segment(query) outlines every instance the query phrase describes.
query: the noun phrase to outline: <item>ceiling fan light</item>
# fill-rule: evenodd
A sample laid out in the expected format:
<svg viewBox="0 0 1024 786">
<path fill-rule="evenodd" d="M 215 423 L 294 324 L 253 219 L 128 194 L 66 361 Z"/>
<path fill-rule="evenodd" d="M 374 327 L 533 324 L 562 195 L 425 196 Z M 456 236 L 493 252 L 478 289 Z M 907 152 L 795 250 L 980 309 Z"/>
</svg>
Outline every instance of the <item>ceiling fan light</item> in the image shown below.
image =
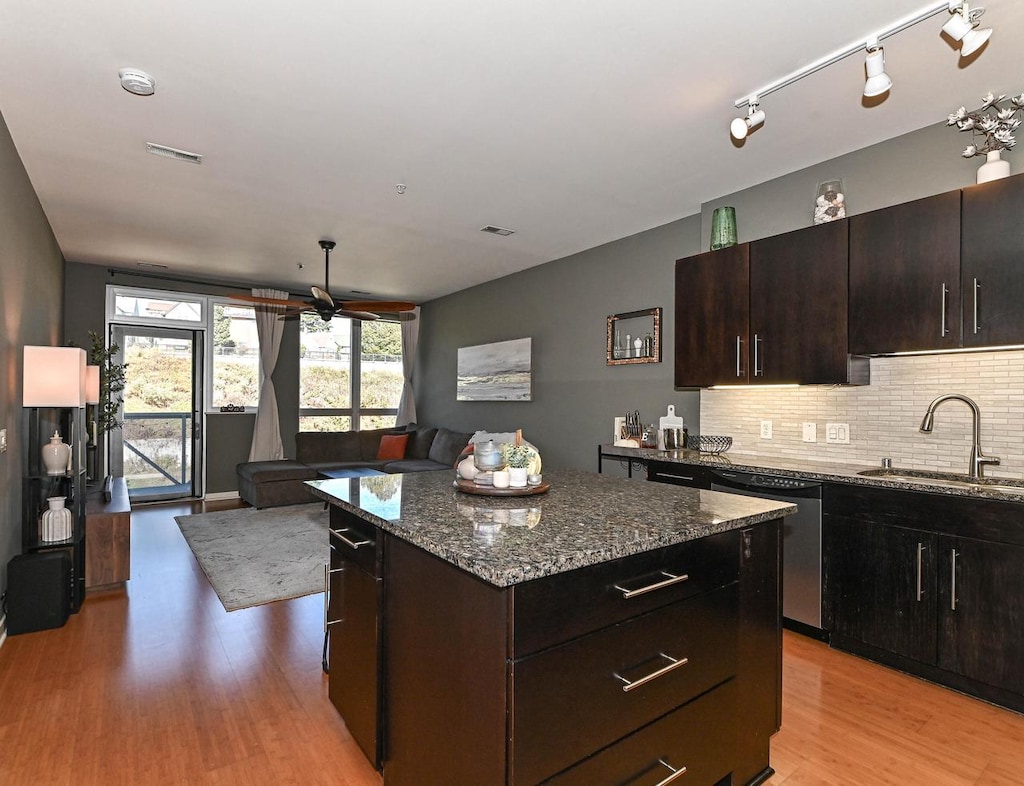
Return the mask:
<svg viewBox="0 0 1024 786">
<path fill-rule="evenodd" d="M 869 51 L 865 60 L 865 66 L 867 77 L 863 93 L 864 97 L 873 97 L 881 95 L 889 91 L 893 84 L 891 78 L 886 74 L 883 48 L 879 48 Z"/>
</svg>

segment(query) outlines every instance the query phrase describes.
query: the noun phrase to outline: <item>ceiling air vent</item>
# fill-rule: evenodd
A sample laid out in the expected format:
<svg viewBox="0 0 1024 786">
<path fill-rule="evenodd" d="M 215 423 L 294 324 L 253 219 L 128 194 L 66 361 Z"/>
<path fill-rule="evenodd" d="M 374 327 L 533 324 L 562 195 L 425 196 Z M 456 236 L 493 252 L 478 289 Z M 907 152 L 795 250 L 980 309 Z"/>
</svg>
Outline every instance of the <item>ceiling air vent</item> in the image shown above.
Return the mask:
<svg viewBox="0 0 1024 786">
<path fill-rule="evenodd" d="M 154 155 L 166 157 L 195 164 L 201 164 L 203 159 L 203 155 L 177 149 L 154 143 L 146 142 L 146 151 Z"/>
<path fill-rule="evenodd" d="M 512 234 L 516 231 L 514 230 L 491 225 L 483 226 L 480 231 L 498 235 L 504 237 Z"/>
</svg>

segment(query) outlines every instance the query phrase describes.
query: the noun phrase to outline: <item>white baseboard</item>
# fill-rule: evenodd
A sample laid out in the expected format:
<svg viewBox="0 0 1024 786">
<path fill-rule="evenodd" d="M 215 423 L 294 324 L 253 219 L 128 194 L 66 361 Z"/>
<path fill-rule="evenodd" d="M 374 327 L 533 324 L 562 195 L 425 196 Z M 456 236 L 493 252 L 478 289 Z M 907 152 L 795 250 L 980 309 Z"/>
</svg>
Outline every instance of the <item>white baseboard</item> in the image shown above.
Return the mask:
<svg viewBox="0 0 1024 786">
<path fill-rule="evenodd" d="M 206 493 L 203 500 L 210 501 L 216 501 L 223 500 L 238 499 L 239 497 L 238 491 L 227 491 L 223 492 Z"/>
</svg>

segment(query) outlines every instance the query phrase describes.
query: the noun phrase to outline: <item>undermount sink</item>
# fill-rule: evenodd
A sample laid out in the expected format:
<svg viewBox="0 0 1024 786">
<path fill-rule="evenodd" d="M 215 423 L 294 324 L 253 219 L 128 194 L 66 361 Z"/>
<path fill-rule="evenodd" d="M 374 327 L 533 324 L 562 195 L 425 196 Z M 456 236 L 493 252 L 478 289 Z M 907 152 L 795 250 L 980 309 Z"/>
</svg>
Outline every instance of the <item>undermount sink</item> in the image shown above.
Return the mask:
<svg viewBox="0 0 1024 786">
<path fill-rule="evenodd" d="M 947 486 L 1024 494 L 1024 480 L 997 478 L 980 478 L 974 481 L 964 474 L 893 468 L 876 468 L 858 472 L 860 476 L 884 478 L 924 485 Z"/>
</svg>

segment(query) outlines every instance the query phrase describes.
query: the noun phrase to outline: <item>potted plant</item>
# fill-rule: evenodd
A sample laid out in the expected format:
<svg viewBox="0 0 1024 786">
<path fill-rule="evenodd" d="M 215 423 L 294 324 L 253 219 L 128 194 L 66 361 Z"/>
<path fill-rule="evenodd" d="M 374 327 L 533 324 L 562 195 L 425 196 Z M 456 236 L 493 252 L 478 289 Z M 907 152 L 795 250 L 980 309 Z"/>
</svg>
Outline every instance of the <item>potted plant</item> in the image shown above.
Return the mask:
<svg viewBox="0 0 1024 786">
<path fill-rule="evenodd" d="M 1010 98 L 1010 106 L 1000 108 L 999 103 L 1006 99 L 1005 95 L 995 96 L 991 92 L 984 97 L 982 107 L 975 112 L 967 112 L 963 106 L 947 117 L 947 126 L 957 126 L 959 131 L 971 131 L 975 141 L 962 151 L 962 157 L 986 156 L 986 162 L 978 170 L 977 182 L 981 183 L 1005 177 L 1010 174 L 1009 162 L 1001 159 L 1001 151 L 1012 150 L 1016 142 L 1014 134 L 1022 122 L 1018 115 L 1024 108 L 1024 93 Z"/>
<path fill-rule="evenodd" d="M 506 463 L 510 476 L 510 487 L 517 488 L 522 488 L 527 486 L 528 469 L 535 455 L 535 451 L 531 446 L 524 444 L 509 445 L 506 450 Z"/>
<path fill-rule="evenodd" d="M 90 330 L 89 335 L 92 342 L 88 355 L 88 364 L 99 366 L 100 388 L 99 403 L 93 405 L 93 417 L 89 419 L 94 433 L 90 435 L 90 441 L 94 443 L 95 459 L 89 462 L 93 470 L 88 474 L 92 478 L 101 478 L 105 473 L 105 449 L 100 447 L 102 437 L 122 425 L 119 416 L 126 379 L 124 374 L 128 364 L 114 362 L 120 348 L 116 343 L 106 347 L 103 336 Z"/>
</svg>

